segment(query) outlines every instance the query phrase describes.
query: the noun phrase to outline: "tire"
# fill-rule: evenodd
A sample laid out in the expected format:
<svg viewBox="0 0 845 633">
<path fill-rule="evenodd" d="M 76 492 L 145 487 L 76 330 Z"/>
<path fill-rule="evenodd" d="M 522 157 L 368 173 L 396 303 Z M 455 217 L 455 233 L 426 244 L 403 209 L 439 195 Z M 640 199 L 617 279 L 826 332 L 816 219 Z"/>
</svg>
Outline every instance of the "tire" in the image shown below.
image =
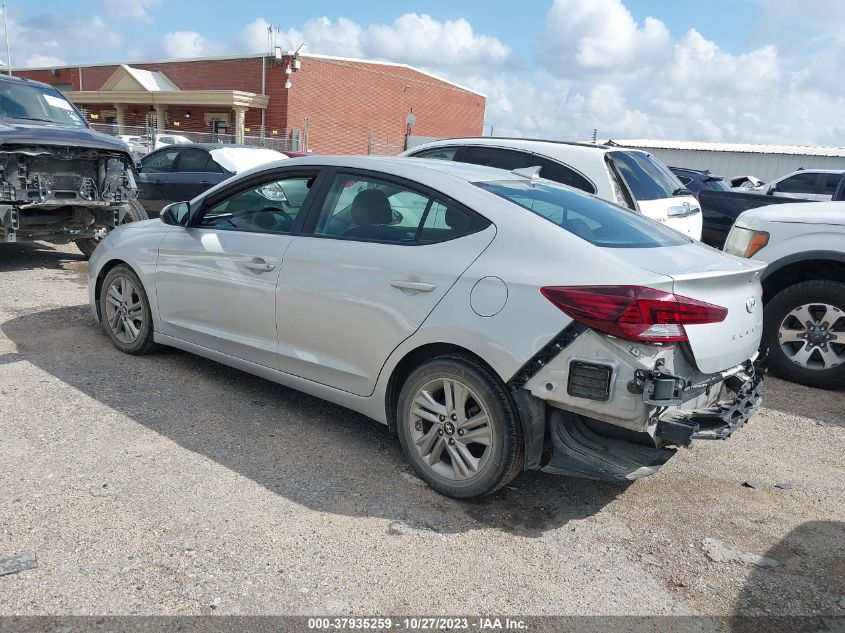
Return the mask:
<svg viewBox="0 0 845 633">
<path fill-rule="evenodd" d="M 153 340 L 154 333 L 151 312 L 147 295 L 141 281 L 132 269 L 124 265 L 117 265 L 108 272 L 102 282 L 99 299 L 101 320 L 104 328 L 115 346 L 124 353 L 135 355 L 143 355 L 154 351 L 157 347 Z"/>
<path fill-rule="evenodd" d="M 121 224 L 150 219 L 145 209 L 136 199 L 129 203 L 129 208 L 122 221 Z M 99 242 L 99 238 L 86 238 L 84 239 L 76 240 L 75 243 L 86 259 L 90 258 Z"/>
<path fill-rule="evenodd" d="M 781 291 L 766 306 L 764 316 L 763 347 L 769 346 L 769 365 L 773 372 L 788 380 L 811 387 L 834 388 L 845 385 L 845 284 L 831 281 L 814 280 L 797 283 Z M 802 342 L 811 336 L 813 344 L 810 349 Z"/>
<path fill-rule="evenodd" d="M 397 428 L 401 446 L 416 474 L 432 488 L 447 496 L 464 499 L 479 497 L 492 493 L 512 480 L 523 469 L 524 449 L 521 423 L 505 385 L 489 370 L 472 358 L 461 356 L 443 356 L 427 361 L 408 376 L 399 395 L 397 413 Z M 447 407 L 444 381 L 450 385 L 450 392 L 456 401 L 464 393 L 463 406 Z M 471 437 L 481 442 L 466 441 Z M 484 414 L 488 423 L 483 425 Z"/>
</svg>

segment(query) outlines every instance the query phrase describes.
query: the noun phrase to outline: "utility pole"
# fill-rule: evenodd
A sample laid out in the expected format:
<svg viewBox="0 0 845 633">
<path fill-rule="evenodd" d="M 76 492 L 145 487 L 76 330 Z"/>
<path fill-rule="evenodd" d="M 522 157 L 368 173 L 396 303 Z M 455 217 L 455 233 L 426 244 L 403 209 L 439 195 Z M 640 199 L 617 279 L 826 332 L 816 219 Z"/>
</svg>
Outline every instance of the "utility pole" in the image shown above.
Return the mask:
<svg viewBox="0 0 845 633">
<path fill-rule="evenodd" d="M 2 6 L 4 22 L 6 44 L 7 54 L 7 71 L 8 75 L 12 76 L 12 65 L 10 53 L 10 43 L 8 26 L 7 19 L 7 8 L 5 2 Z"/>
</svg>

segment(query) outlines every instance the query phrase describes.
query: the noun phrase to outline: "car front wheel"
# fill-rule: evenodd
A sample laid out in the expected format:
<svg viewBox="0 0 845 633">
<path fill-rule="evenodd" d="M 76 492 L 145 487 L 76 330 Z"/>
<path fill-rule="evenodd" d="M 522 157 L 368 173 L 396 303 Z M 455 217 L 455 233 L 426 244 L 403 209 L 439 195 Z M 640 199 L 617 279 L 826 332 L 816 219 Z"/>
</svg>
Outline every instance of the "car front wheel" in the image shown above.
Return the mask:
<svg viewBox="0 0 845 633">
<path fill-rule="evenodd" d="M 455 498 L 472 498 L 492 493 L 513 479 L 522 469 L 524 452 L 521 425 L 505 387 L 487 368 L 469 357 L 445 356 L 430 360 L 411 373 L 400 392 L 397 423 L 399 438 L 404 452 L 418 476 L 439 492 Z"/>
<path fill-rule="evenodd" d="M 153 341 L 154 334 L 151 311 L 146 293 L 140 279 L 127 265 L 117 265 L 107 273 L 101 285 L 99 298 L 101 320 L 105 329 L 115 346 L 125 353 L 136 355 L 146 354 L 154 350 L 156 346 Z"/>
<path fill-rule="evenodd" d="M 831 281 L 814 280 L 797 283 L 783 290 L 770 301 L 765 309 L 763 341 L 770 351 L 770 366 L 776 373 L 789 380 L 812 387 L 832 388 L 845 384 L 845 284 Z"/>
</svg>

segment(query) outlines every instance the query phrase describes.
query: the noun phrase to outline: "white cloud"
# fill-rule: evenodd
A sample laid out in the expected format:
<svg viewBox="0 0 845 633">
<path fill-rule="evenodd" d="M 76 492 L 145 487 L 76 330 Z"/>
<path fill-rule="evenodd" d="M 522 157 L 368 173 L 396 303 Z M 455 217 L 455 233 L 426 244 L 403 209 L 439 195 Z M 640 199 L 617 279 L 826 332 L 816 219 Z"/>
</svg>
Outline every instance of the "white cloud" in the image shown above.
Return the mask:
<svg viewBox="0 0 845 633">
<path fill-rule="evenodd" d="M 139 21 L 147 23 L 152 21 L 150 10 L 160 4 L 162 0 L 102 0 L 103 12 L 109 19 L 121 21 Z"/>
<path fill-rule="evenodd" d="M 10 12 L 7 16 L 13 67 L 32 67 L 60 65 L 66 62 L 77 50 L 89 50 L 93 41 L 103 48 L 115 46 L 121 43 L 121 37 L 98 16 L 84 16 L 50 13 L 29 16 L 20 18 L 17 13 Z M 5 46 L 0 46 L 0 58 L 5 59 Z"/>
<path fill-rule="evenodd" d="M 177 31 L 167 33 L 163 36 L 162 41 L 164 55 L 169 58 L 182 59 L 216 55 L 220 50 L 219 46 L 209 40 L 200 34 L 194 31 Z"/>
</svg>

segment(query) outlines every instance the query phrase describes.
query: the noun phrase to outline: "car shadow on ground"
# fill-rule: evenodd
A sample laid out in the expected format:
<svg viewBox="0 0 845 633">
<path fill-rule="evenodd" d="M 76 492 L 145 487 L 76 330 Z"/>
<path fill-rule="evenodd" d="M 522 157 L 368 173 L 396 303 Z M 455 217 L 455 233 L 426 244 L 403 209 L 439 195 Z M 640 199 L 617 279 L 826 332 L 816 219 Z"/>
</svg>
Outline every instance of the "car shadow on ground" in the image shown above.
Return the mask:
<svg viewBox="0 0 845 633">
<path fill-rule="evenodd" d="M 835 626 L 828 627 L 824 620 L 837 618 L 840 627 L 845 615 L 845 523 L 837 521 L 814 521 L 804 523 L 794 529 L 765 553 L 766 565 L 754 567 L 738 596 L 729 630 L 736 631 L 768 633 L 772 631 L 791 632 L 841 630 Z"/>
<path fill-rule="evenodd" d="M 0 272 L 12 272 L 21 270 L 44 269 L 69 269 L 79 273 L 86 265 L 86 257 L 73 246 L 72 252 L 60 250 L 47 243 L 28 242 L 0 243 Z"/>
<path fill-rule="evenodd" d="M 397 522 L 391 529 L 421 529 L 452 533 L 490 527 L 525 536 L 539 536 L 572 520 L 592 516 L 622 493 L 629 484 L 576 479 L 533 472 L 524 473 L 499 492 L 478 501 L 457 501 L 435 493 L 418 480 L 407 465 L 397 439 L 387 428 L 361 415 L 280 385 L 190 354 L 166 348 L 150 356 L 134 357 L 119 353 L 99 326 L 93 322 L 86 304 L 28 314 L 2 324 L 2 331 L 21 350 L 18 356 L 114 410 L 194 452 L 210 458 L 275 493 L 314 510 L 353 516 L 378 516 Z"/>
</svg>

